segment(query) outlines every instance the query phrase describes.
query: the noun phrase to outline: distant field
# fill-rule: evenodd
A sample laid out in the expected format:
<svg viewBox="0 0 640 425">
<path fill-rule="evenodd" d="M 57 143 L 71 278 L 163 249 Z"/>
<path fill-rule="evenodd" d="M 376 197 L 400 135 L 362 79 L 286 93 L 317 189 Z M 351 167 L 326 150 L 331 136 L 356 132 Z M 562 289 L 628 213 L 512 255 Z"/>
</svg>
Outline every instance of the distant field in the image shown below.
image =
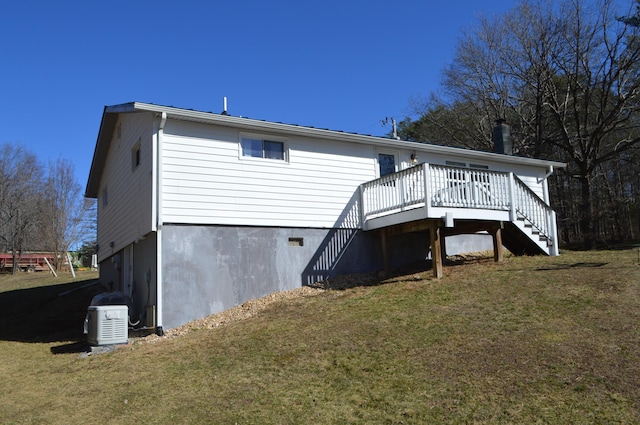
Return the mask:
<svg viewBox="0 0 640 425">
<path fill-rule="evenodd" d="M 312 296 L 278 301 L 255 316 L 210 329 L 195 329 L 179 337 L 124 346 L 111 353 L 79 358 L 82 319 L 96 287 L 78 288 L 97 278 L 97 273 L 83 272 L 76 279 L 51 277 L 43 273 L 0 275 L 0 424 L 410 424 L 640 424 L 640 258 L 637 249 L 583 252 L 565 251 L 558 257 L 508 257 L 500 264 L 483 258 L 446 266 L 444 279 L 432 280 L 430 270 L 416 270 L 379 281 L 370 276 L 352 276 L 332 283 L 338 288 Z"/>
</svg>

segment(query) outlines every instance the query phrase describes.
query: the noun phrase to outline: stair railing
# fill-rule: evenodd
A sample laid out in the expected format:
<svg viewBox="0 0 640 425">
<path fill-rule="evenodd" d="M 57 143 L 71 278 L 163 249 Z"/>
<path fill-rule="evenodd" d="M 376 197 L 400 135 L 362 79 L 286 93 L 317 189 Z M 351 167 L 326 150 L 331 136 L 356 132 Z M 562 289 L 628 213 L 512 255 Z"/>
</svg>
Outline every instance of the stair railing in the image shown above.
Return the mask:
<svg viewBox="0 0 640 425">
<path fill-rule="evenodd" d="M 512 222 L 519 218 L 523 219 L 540 234 L 551 240 L 555 232 L 555 213 L 544 201 L 513 173 L 456 167 L 422 163 L 410 168 L 364 183 L 359 187 L 362 207 L 362 221 L 372 218 L 423 206 L 427 208 L 436 207 L 468 208 L 510 211 Z"/>
</svg>

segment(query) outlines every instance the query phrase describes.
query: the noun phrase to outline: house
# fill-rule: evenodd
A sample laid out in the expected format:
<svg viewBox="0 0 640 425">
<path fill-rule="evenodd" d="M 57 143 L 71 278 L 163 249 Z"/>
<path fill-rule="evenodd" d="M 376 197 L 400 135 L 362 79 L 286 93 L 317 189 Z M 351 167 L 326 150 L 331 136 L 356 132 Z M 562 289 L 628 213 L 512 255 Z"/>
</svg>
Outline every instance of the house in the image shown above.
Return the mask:
<svg viewBox="0 0 640 425">
<path fill-rule="evenodd" d="M 435 275 L 441 275 L 444 237 L 460 234 L 486 234 L 499 259 L 503 245 L 515 253 L 558 254 L 555 215 L 549 206 L 547 178 L 562 163 L 382 138 L 136 102 L 105 107 L 86 189 L 86 197 L 98 199 L 98 259 L 102 281 L 132 297 L 131 319 L 159 332 L 271 293 L 296 288 L 339 274 L 373 271 L 400 266 L 433 257 Z"/>
</svg>

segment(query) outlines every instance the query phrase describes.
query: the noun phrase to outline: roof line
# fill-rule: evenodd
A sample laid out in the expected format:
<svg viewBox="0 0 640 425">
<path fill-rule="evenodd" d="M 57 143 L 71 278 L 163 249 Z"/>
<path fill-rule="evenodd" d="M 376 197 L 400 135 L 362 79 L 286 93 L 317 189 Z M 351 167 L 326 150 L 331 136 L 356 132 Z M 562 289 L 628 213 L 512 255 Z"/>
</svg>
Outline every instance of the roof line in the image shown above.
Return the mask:
<svg viewBox="0 0 640 425">
<path fill-rule="evenodd" d="M 219 125 L 250 131 L 292 135 L 329 140 L 338 140 L 346 142 L 365 144 L 381 147 L 396 149 L 401 148 L 426 153 L 436 153 L 447 155 L 464 156 L 468 158 L 514 164 L 562 168 L 567 167 L 565 163 L 540 159 L 530 158 L 431 144 L 399 140 L 382 137 L 291 124 L 287 124 L 201 111 L 172 107 L 140 102 L 131 102 L 109 106 L 105 105 L 95 148 L 85 192 L 85 196 L 93 198 L 98 197 L 98 187 L 106 155 L 110 145 L 118 115 L 128 113 L 150 112 L 160 114 L 165 113 L 169 119 L 197 122 Z"/>
<path fill-rule="evenodd" d="M 497 160 L 501 162 L 528 164 L 543 164 L 561 168 L 567 167 L 565 163 L 555 161 L 494 153 L 461 148 L 424 143 L 392 139 L 380 136 L 375 136 L 290 124 L 280 123 L 208 112 L 137 102 L 124 104 L 107 107 L 105 112 L 124 112 L 147 111 L 160 113 L 165 112 L 169 118 L 191 121 L 198 121 L 238 128 L 257 129 L 262 131 L 283 132 L 306 136 L 333 140 L 337 137 L 344 141 L 373 144 L 388 147 L 398 147 L 426 152 L 457 154 L 471 157 Z"/>
</svg>

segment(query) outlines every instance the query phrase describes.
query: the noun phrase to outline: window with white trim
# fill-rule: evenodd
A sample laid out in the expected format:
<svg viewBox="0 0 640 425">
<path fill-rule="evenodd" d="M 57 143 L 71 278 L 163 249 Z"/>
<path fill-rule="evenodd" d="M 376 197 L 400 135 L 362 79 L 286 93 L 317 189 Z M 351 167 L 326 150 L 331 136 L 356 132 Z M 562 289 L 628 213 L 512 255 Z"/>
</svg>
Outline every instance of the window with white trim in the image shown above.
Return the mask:
<svg viewBox="0 0 640 425">
<path fill-rule="evenodd" d="M 489 166 L 488 165 L 476 164 L 470 163 L 469 165 L 469 169 L 470 168 L 476 169 L 489 170 Z"/>
<path fill-rule="evenodd" d="M 447 161 L 444 163 L 448 166 L 466 168 L 478 169 L 485 170 L 489 170 L 489 166 L 484 164 L 478 164 L 470 163 L 468 164 L 464 162 L 452 161 Z"/>
<path fill-rule="evenodd" d="M 241 137 L 241 155 L 244 157 L 260 158 L 276 160 L 286 161 L 285 143 L 281 141 L 270 140 L 266 139 L 250 137 Z"/>
</svg>

